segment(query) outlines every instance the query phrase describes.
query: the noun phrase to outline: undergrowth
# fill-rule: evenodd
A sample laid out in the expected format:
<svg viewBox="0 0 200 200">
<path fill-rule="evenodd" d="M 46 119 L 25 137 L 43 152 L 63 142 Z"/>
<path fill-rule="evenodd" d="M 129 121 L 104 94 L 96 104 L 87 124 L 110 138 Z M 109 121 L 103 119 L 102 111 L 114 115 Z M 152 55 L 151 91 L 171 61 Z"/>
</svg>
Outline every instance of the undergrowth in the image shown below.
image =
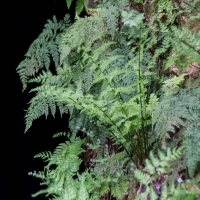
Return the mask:
<svg viewBox="0 0 200 200">
<path fill-rule="evenodd" d="M 59 200 L 140 199 L 194 199 L 200 197 L 200 142 L 200 81 L 199 77 L 200 59 L 200 19 L 199 0 L 188 2 L 171 0 L 165 1 L 161 0 L 143 1 L 138 0 L 82 1 L 77 0 L 76 21 L 70 25 L 68 13 L 62 21 L 58 22 L 55 17 L 47 22 L 43 31 L 31 45 L 23 61 L 18 65 L 17 70 L 25 90 L 28 84 L 34 82 L 39 85 L 30 91 L 36 94 L 31 100 L 25 116 L 26 127 L 25 132 L 32 126 L 34 120 L 43 115 L 55 114 L 57 109 L 62 114 L 69 114 L 69 133 L 59 133 L 54 136 L 66 136 L 66 142 L 59 144 L 53 153 L 46 151 L 35 156 L 45 160 L 48 164 L 44 167 L 44 171 L 30 174 L 41 179 L 46 188 L 33 195 L 45 194 L 51 199 Z M 84 8 L 88 15 L 82 18 L 78 16 Z M 82 161 L 86 169 L 81 173 L 79 169 Z M 54 62 L 55 70 L 51 70 L 50 63 Z M 67 6 L 70 7 L 72 1 L 67 1 Z"/>
</svg>

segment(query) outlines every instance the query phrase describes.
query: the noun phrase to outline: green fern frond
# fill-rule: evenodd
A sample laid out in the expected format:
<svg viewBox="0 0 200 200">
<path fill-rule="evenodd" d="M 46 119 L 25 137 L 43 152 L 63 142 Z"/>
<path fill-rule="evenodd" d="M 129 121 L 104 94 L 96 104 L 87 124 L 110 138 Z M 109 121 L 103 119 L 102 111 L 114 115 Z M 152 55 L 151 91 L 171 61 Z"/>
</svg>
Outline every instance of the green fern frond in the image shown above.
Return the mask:
<svg viewBox="0 0 200 200">
<path fill-rule="evenodd" d="M 159 149 L 159 158 L 157 158 L 155 154 L 151 151 L 150 154 L 150 159 L 146 159 L 145 162 L 145 171 L 140 170 L 138 169 L 134 171 L 134 176 L 138 181 L 140 183 L 146 186 L 144 192 L 140 193 L 140 194 L 137 198 L 137 199 L 141 199 L 148 196 L 153 200 L 158 198 L 158 194 L 156 192 L 157 190 L 155 186 L 156 182 L 159 182 L 160 177 L 162 177 L 162 174 L 170 174 L 174 169 L 170 169 L 170 166 L 172 162 L 180 158 L 182 154 L 183 150 L 184 146 L 178 149 L 173 148 L 172 152 L 170 148 L 167 149 L 167 153 L 166 154 L 162 153 Z M 167 185 L 167 178 L 162 184 L 162 190 L 161 195 L 163 200 L 164 199 L 169 195 L 168 190 L 170 187 L 170 189 L 173 194 L 173 186 L 174 182 L 168 186 Z"/>
<path fill-rule="evenodd" d="M 199 112 L 200 114 L 200 103 L 199 105 L 200 99 L 199 100 L 200 92 L 199 88 L 195 88 L 193 89 L 182 89 L 174 96 L 168 95 L 170 96 L 165 96 L 164 100 L 156 107 L 154 116 L 153 117 L 153 122 L 154 130 L 157 136 L 163 138 L 168 137 L 170 139 L 169 132 L 175 133 L 175 126 L 181 130 L 182 130 L 180 137 L 182 137 L 182 141 L 186 148 L 184 151 L 185 152 L 186 160 L 188 166 L 190 177 L 192 177 L 199 161 L 199 147 L 198 143 L 199 139 L 199 127 L 196 125 L 199 123 L 200 117 Z M 161 113 L 165 113 L 164 115 Z"/>
<path fill-rule="evenodd" d="M 80 176 L 80 181 L 79 179 L 80 183 L 80 187 L 78 191 L 77 198 L 77 200 L 88 200 L 89 199 L 89 195 L 87 191 L 86 185 L 84 184 L 86 184 L 85 181 L 85 174 L 82 174 L 82 176 Z"/>
<path fill-rule="evenodd" d="M 198 170 L 198 167 L 197 167 L 200 162 L 200 157 L 199 159 L 200 151 L 200 142 L 199 144 L 200 136 L 200 127 L 198 126 L 197 125 L 198 122 L 196 121 L 199 121 L 200 117 L 199 115 L 194 115 L 194 122 L 196 123 L 193 123 L 187 126 L 185 133 L 184 146 L 185 144 L 186 148 L 184 152 L 186 155 L 186 161 L 188 168 L 189 172 L 189 176 L 192 177 L 193 177 L 196 170 Z"/>
<path fill-rule="evenodd" d="M 114 39 L 116 31 L 118 27 L 119 10 L 119 8 L 114 6 L 113 6 L 109 6 L 108 10 L 107 8 L 102 8 L 100 14 L 106 22 L 107 27 L 108 26 L 110 33 L 112 37 L 112 39 Z"/>
<path fill-rule="evenodd" d="M 55 134 L 54 133 L 53 138 L 54 138 L 62 136 L 66 136 L 70 135 L 65 132 L 60 132 Z"/>
<path fill-rule="evenodd" d="M 145 185 L 149 185 L 147 184 L 151 183 L 151 179 L 149 175 L 144 173 L 139 170 L 135 170 L 134 173 L 134 177 L 141 183 Z"/>
<path fill-rule="evenodd" d="M 49 161 L 52 155 L 53 154 L 49 151 L 45 151 L 47 152 L 43 152 L 38 154 L 33 157 L 36 158 L 40 158 L 44 160 L 44 162 L 45 162 Z"/>
<path fill-rule="evenodd" d="M 30 83 L 34 82 L 43 84 L 44 82 L 45 84 L 46 80 L 50 78 L 51 76 L 52 78 L 52 74 L 49 70 L 48 72 L 42 71 L 37 77 L 33 78 L 28 81 Z"/>
<path fill-rule="evenodd" d="M 166 95 L 174 94 L 178 91 L 176 90 L 179 89 L 180 83 L 184 81 L 184 76 L 185 78 L 186 74 L 183 74 L 177 77 L 174 77 L 170 79 L 167 79 L 167 80 L 162 83 L 164 83 L 163 86 L 163 91 L 164 91 Z"/>
<path fill-rule="evenodd" d="M 68 9 L 69 9 L 73 0 L 66 0 L 66 2 Z"/>
<path fill-rule="evenodd" d="M 51 56 L 52 58 L 55 63 L 55 65 L 57 65 L 59 52 L 58 51 L 59 38 L 59 34 L 70 26 L 69 19 L 69 15 L 66 15 L 64 19 L 58 23 L 55 16 L 54 15 L 53 20 L 48 20 L 43 31 L 36 40 L 32 43 L 27 52 L 25 55 L 25 59 L 18 65 L 17 70 L 17 74 L 18 72 L 23 85 L 23 90 L 25 90 L 27 86 L 27 82 L 29 78 L 36 75 L 40 69 L 44 68 L 45 66 L 46 70 L 48 70 L 50 66 L 50 60 Z"/>
<path fill-rule="evenodd" d="M 47 188 L 40 191 L 31 196 L 35 197 L 41 194 L 51 194 L 51 195 L 55 194 L 58 198 L 62 198 L 74 200 L 81 197 L 80 195 L 86 199 L 87 193 L 83 194 L 84 189 L 86 191 L 84 184 L 85 181 L 84 174 L 78 178 L 81 180 L 74 180 L 73 177 L 78 171 L 81 161 L 78 156 L 83 152 L 82 146 L 85 141 L 79 138 L 75 138 L 70 141 L 68 141 L 59 145 L 52 154 L 49 152 L 44 152 L 37 155 L 34 157 L 41 157 L 42 159 L 46 159 L 49 163 L 44 167 L 44 172 L 34 173 L 29 174 L 42 179 L 43 183 L 47 185 Z M 50 169 L 52 165 L 54 166 L 52 171 Z M 81 194 L 78 194 L 78 190 L 79 192 Z"/>
</svg>

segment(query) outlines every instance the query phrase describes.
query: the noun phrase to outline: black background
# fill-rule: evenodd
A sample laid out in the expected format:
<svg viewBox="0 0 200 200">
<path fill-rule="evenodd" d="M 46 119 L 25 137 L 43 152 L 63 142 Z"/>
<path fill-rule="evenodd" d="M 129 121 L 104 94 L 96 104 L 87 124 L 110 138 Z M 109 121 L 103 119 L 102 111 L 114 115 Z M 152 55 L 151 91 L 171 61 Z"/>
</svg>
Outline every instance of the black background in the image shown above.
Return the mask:
<svg viewBox="0 0 200 200">
<path fill-rule="evenodd" d="M 68 117 L 66 116 L 60 117 L 59 112 L 56 115 L 55 119 L 50 116 L 46 119 L 42 117 L 32 123 L 34 124 L 25 135 L 24 133 L 25 125 L 24 118 L 25 112 L 24 110 L 28 108 L 28 103 L 33 95 L 29 93 L 31 86 L 24 92 L 22 92 L 22 85 L 18 75 L 16 72 L 16 68 L 20 62 L 24 59 L 24 55 L 27 51 L 30 45 L 38 36 L 41 32 L 47 19 L 52 19 L 53 15 L 56 15 L 57 19 L 62 19 L 66 13 L 71 13 L 72 19 L 74 19 L 74 4 L 68 12 L 67 8 L 65 0 L 40 0 L 28 1 L 22 0 L 24 1 L 9 1 L 7 5 L 0 8 L 4 11 L 4 18 L 2 18 L 3 24 L 1 30 L 3 34 L 1 42 L 2 43 L 1 47 L 3 54 L 1 54 L 2 61 L 1 86 L 1 114 L 1 152 L 0 191 L 0 199 L 5 200 L 27 200 L 32 199 L 31 195 L 40 189 L 39 183 L 40 181 L 28 175 L 28 172 L 42 170 L 45 163 L 39 159 L 34 159 L 33 156 L 43 151 L 53 150 L 60 142 L 63 142 L 63 138 L 52 139 L 52 135 L 60 131 L 68 131 Z M 35 197 L 36 200 L 43 199 L 48 199 L 43 196 Z"/>
</svg>

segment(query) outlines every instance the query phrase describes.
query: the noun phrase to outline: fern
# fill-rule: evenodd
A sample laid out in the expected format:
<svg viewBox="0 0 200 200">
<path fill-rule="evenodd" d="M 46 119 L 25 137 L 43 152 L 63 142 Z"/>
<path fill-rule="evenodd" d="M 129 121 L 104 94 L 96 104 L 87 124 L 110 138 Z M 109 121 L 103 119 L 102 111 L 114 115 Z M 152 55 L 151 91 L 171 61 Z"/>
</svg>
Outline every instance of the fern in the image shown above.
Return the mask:
<svg viewBox="0 0 200 200">
<path fill-rule="evenodd" d="M 76 5 L 75 10 L 76 16 L 79 16 L 83 10 L 84 11 L 86 8 L 86 4 L 90 1 L 88 0 L 74 0 L 76 1 L 75 4 Z M 72 4 L 73 0 L 66 0 L 66 4 L 68 9 L 70 9 L 70 8 Z"/>
<path fill-rule="evenodd" d="M 102 177 L 99 173 L 91 172 L 90 174 L 86 171 L 80 175 L 78 171 L 81 162 L 78 156 L 83 152 L 82 145 L 85 141 L 78 138 L 71 140 L 64 143 L 59 144 L 56 148 L 52 155 L 50 152 L 43 152 L 35 156 L 37 158 L 41 158 L 46 161 L 48 161 L 48 165 L 45 167 L 43 172 L 34 173 L 30 172 L 29 174 L 41 179 L 44 182 L 40 183 L 47 185 L 47 188 L 40 191 L 32 196 L 35 197 L 41 194 L 53 195 L 55 200 L 62 199 L 69 199 L 73 200 L 78 199 L 88 199 L 91 193 L 91 199 L 98 199 L 104 194 L 111 189 L 112 195 L 118 197 L 122 197 L 125 192 L 127 188 L 127 184 L 125 180 L 119 184 L 119 179 L 123 180 L 123 176 L 118 172 L 116 178 L 114 171 L 112 176 L 105 176 L 105 173 Z M 114 159 L 122 157 L 120 155 L 116 155 Z M 73 178 L 77 173 L 77 179 Z M 46 160 L 44 159 L 49 158 Z"/>
<path fill-rule="evenodd" d="M 43 152 L 38 154 L 33 157 L 36 158 L 41 158 L 42 159 L 46 162 L 50 160 L 50 158 L 52 155 L 50 151 L 45 151 L 47 152 Z M 45 161 L 45 159 L 46 159 L 46 160 Z"/>
<path fill-rule="evenodd" d="M 58 56 L 59 58 L 58 46 L 60 38 L 58 33 L 63 31 L 69 27 L 70 26 L 69 19 L 69 15 L 66 15 L 62 21 L 58 22 L 55 16 L 54 15 L 53 20 L 48 20 L 43 31 L 39 36 L 32 44 L 25 55 L 26 58 L 18 65 L 17 70 L 17 74 L 18 72 L 23 85 L 23 90 L 25 90 L 27 86 L 27 82 L 31 76 L 35 76 L 38 72 L 41 69 L 45 67 L 47 71 L 48 70 L 50 66 L 50 60 L 51 62 L 50 56 L 51 56 L 56 66 L 58 63 Z"/>
<path fill-rule="evenodd" d="M 187 127 L 185 131 L 184 132 L 184 145 L 188 146 L 187 147 L 184 152 L 186 155 L 186 160 L 189 172 L 190 177 L 193 177 L 196 170 L 198 170 L 198 165 L 200 162 L 200 157 L 199 159 L 200 151 L 199 143 L 200 135 L 200 127 L 197 125 L 200 118 L 199 114 L 191 113 L 192 117 L 194 121 L 189 125 Z"/>
<path fill-rule="evenodd" d="M 161 199 L 166 199 L 167 193 L 167 187 L 168 187 L 172 190 L 172 191 L 169 191 L 173 193 L 173 189 L 172 189 L 171 184 L 167 186 L 167 179 L 169 179 L 169 177 L 167 178 L 163 178 L 163 174 L 168 173 L 173 171 L 175 170 L 171 168 L 170 164 L 177 159 L 181 157 L 183 148 L 175 149 L 171 150 L 169 147 L 167 150 L 167 155 L 166 155 L 160 151 L 159 152 L 159 158 L 155 156 L 151 150 L 150 155 L 150 159 L 146 159 L 145 162 L 145 166 L 144 171 L 139 170 L 135 170 L 134 172 L 134 176 L 138 181 L 140 183 L 146 186 L 144 192 L 141 192 L 137 198 L 138 199 L 146 198 L 148 195 L 151 200 L 158 198 L 158 194 L 160 194 L 161 188 L 162 187 Z"/>
<path fill-rule="evenodd" d="M 197 48 L 199 44 L 199 36 L 198 32 L 188 30 L 189 22 L 184 26 L 176 25 L 175 21 L 184 14 L 194 12 L 197 1 L 188 5 L 187 9 L 178 12 L 178 4 L 174 4 L 170 1 L 152 1 L 148 10 L 153 11 L 150 15 L 145 7 L 149 2 L 144 1 L 110 0 L 95 1 L 99 5 L 93 10 L 87 10 L 89 16 L 81 18 L 77 15 L 88 5 L 86 1 L 78 0 L 76 10 L 77 14 L 75 22 L 69 27 L 66 17 L 62 22 L 57 22 L 55 18 L 47 23 L 43 32 L 33 43 L 27 53 L 24 61 L 19 65 L 17 69 L 25 89 L 28 83 L 35 82 L 40 85 L 30 91 L 36 94 L 31 101 L 25 117 L 26 125 L 25 133 L 32 125 L 33 121 L 43 115 L 47 116 L 51 113 L 54 117 L 57 110 L 62 114 L 68 113 L 70 133 L 57 133 L 55 137 L 66 136 L 69 141 L 58 145 L 53 153 L 45 152 L 35 155 L 49 162 L 42 172 L 32 174 L 42 180 L 47 187 L 34 195 L 45 194 L 50 195 L 54 199 L 86 199 L 97 200 L 111 197 L 122 199 L 129 193 L 129 198 L 147 199 L 145 198 L 156 199 L 160 194 L 162 200 L 172 196 L 177 187 L 182 191 L 174 181 L 180 172 L 178 167 L 183 167 L 184 175 L 188 173 L 191 178 L 198 174 L 199 160 L 199 117 L 200 110 L 198 81 L 193 81 L 199 76 L 193 77 L 188 74 L 186 65 L 190 65 L 199 60 L 199 52 Z M 179 72 L 176 77 L 169 76 L 171 65 L 179 66 Z M 83 158 L 86 170 L 80 174 L 79 167 Z M 166 149 L 166 153 L 158 150 L 156 155 L 150 150 L 158 148 Z M 51 60 L 55 65 L 55 73 L 51 73 L 50 64 Z M 184 145 L 183 156 L 181 148 L 176 150 L 176 147 Z M 72 2 L 67 0 L 67 6 L 70 7 Z M 142 4 L 144 2 L 143 9 L 144 13 L 140 13 Z M 191 82 L 189 88 L 187 84 L 188 77 Z M 190 19 L 196 22 L 198 16 Z M 77 137 L 80 133 L 83 138 L 82 140 Z M 135 179 L 131 179 L 133 170 Z M 137 182 L 141 185 L 136 192 L 138 186 Z M 166 2 L 169 6 L 166 9 Z M 140 169 L 145 165 L 144 170 Z M 138 10 L 133 10 L 133 6 Z"/>
<path fill-rule="evenodd" d="M 81 177 L 80 175 L 80 181 L 79 179 L 80 183 L 80 187 L 78 193 L 77 200 L 87 200 L 89 197 L 89 193 L 88 195 L 87 189 L 85 183 L 85 175 L 84 173 Z"/>
<path fill-rule="evenodd" d="M 185 153 L 186 158 L 190 176 L 192 177 L 196 168 L 197 164 L 199 161 L 199 147 L 198 143 L 199 139 L 199 131 L 198 122 L 200 118 L 199 114 L 200 112 L 199 102 L 200 102 L 199 95 L 200 97 L 200 91 L 198 87 L 193 89 L 181 89 L 174 97 L 173 95 L 167 96 L 161 101 L 160 105 L 157 106 L 155 110 L 155 114 L 153 117 L 153 122 L 154 130 L 157 136 L 161 138 L 163 142 L 168 138 L 170 138 L 170 132 L 175 134 L 175 127 L 180 128 L 181 132 L 179 137 L 182 137 L 183 142 L 186 146 Z M 163 143 L 163 147 L 167 144 Z M 195 146 L 195 151 L 194 149 Z"/>
<path fill-rule="evenodd" d="M 64 132 L 60 132 L 58 133 L 53 135 L 53 138 L 63 136 L 68 136 L 69 134 L 68 135 Z"/>
<path fill-rule="evenodd" d="M 81 110 L 84 114 L 84 118 L 88 117 L 97 120 L 97 126 L 107 128 L 107 134 L 115 139 L 117 143 L 123 146 L 126 150 L 127 154 L 130 154 L 132 148 L 140 149 L 134 154 L 135 159 L 140 158 L 141 162 L 146 155 L 148 150 L 147 133 L 150 123 L 150 117 L 152 113 L 147 112 L 146 107 L 149 106 L 145 100 L 149 98 L 146 94 L 146 87 L 153 78 L 153 73 L 143 73 L 148 69 L 147 65 L 148 59 L 145 58 L 143 52 L 146 34 L 137 36 L 137 39 L 141 40 L 141 44 L 137 49 L 140 52 L 135 52 L 135 48 L 128 48 L 123 44 L 118 44 L 114 41 L 109 41 L 109 33 L 103 22 L 102 16 L 96 16 L 80 19 L 63 34 L 60 44 L 61 56 L 61 61 L 60 65 L 66 67 L 63 73 L 70 72 L 69 76 L 65 76 L 63 80 L 70 84 L 64 86 L 65 90 L 61 89 L 62 84 L 57 84 L 54 80 L 61 80 L 61 76 L 62 70 L 58 70 L 58 75 L 49 77 L 45 80 L 45 85 L 32 90 L 37 92 L 37 97 L 32 99 L 30 108 L 28 109 L 26 117 L 26 132 L 30 127 L 33 120 L 44 114 L 47 116 L 50 108 L 52 114 L 55 115 L 55 106 L 61 103 L 65 103 L 67 109 L 76 109 Z M 91 22 L 94 29 L 100 30 L 100 33 L 95 32 L 92 38 L 88 38 L 87 32 L 89 28 L 80 29 L 80 23 L 86 22 L 90 26 Z M 120 46 L 127 50 L 127 56 L 122 51 L 122 55 L 116 53 Z M 71 55 L 78 56 L 79 60 L 72 64 Z M 139 142 L 133 142 L 128 138 L 134 136 Z M 125 66 L 121 65 L 126 58 L 127 63 Z M 129 147 L 125 147 L 125 142 L 129 142 Z M 72 51 L 74 48 L 78 49 L 73 54 Z M 73 129 L 74 136 L 78 132 Z M 139 30 L 142 25 L 135 28 Z M 100 59 L 106 59 L 102 63 Z M 73 84 L 69 83 L 73 79 Z M 70 99 L 66 99 L 66 94 Z M 131 112 L 132 108 L 135 112 Z M 143 139 L 138 139 L 143 136 Z"/>
<path fill-rule="evenodd" d="M 108 9 L 104 8 L 101 9 L 101 13 L 100 13 L 101 15 L 105 20 L 108 27 L 110 31 L 110 33 L 112 37 L 112 39 L 114 38 L 116 30 L 118 26 L 118 17 L 116 16 L 119 16 L 119 10 L 118 8 L 113 6 L 108 6 L 110 7 Z M 109 12 L 108 10 L 109 9 Z"/>
<path fill-rule="evenodd" d="M 66 143 L 62 143 L 57 147 L 53 153 L 54 154 L 48 153 L 48 154 L 44 152 L 37 155 L 36 156 L 37 158 L 40 157 L 43 159 L 48 158 L 48 165 L 44 168 L 44 172 L 34 173 L 32 175 L 42 179 L 43 180 L 42 184 L 46 184 L 47 188 L 38 192 L 37 193 L 33 195 L 33 197 L 37 196 L 40 194 L 44 193 L 54 195 L 60 195 L 64 198 L 69 199 L 75 199 L 77 195 L 77 191 L 76 184 L 77 181 L 72 178 L 77 172 L 79 168 L 81 161 L 78 156 L 83 152 L 82 145 L 85 141 L 78 138 L 74 139 L 76 140 L 67 141 Z M 83 184 L 84 178 L 80 185 L 80 190 L 84 190 L 84 186 Z M 65 185 L 65 189 L 64 191 L 64 187 Z M 52 168 L 53 165 L 53 170 Z"/>
</svg>

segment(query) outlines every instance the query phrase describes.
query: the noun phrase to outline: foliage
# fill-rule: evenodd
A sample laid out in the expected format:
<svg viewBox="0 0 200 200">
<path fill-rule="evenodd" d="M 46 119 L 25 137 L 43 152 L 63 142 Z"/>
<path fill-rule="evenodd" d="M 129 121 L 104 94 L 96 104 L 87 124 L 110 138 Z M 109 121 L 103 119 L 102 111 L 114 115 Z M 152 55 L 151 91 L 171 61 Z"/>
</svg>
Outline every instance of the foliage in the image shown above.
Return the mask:
<svg viewBox="0 0 200 200">
<path fill-rule="evenodd" d="M 68 141 L 59 145 L 53 153 L 47 151 L 36 155 L 48 163 L 43 172 L 32 174 L 41 179 L 47 188 L 38 192 L 34 196 L 44 193 L 55 199 L 120 199 L 124 198 L 135 199 L 144 199 L 149 195 L 150 199 L 156 199 L 159 193 L 163 200 L 170 196 L 176 199 L 174 192 L 179 190 L 178 195 L 182 195 L 184 188 L 189 188 L 185 180 L 189 177 L 194 189 L 199 183 L 196 177 L 199 172 L 200 159 L 200 148 L 199 144 L 200 134 L 200 112 L 199 65 L 200 55 L 199 49 L 200 34 L 197 28 L 191 28 L 191 21 L 199 20 L 199 12 L 195 7 L 200 1 L 182 4 L 177 1 L 152 0 L 149 5 L 148 1 L 104 0 L 93 2 L 98 7 L 88 11 L 88 15 L 82 18 L 77 16 L 76 21 L 70 26 L 68 14 L 61 22 L 57 22 L 54 16 L 53 21 L 49 20 L 40 36 L 31 45 L 24 59 L 17 68 L 25 90 L 28 83 L 36 82 L 37 86 L 30 91 L 36 94 L 31 100 L 25 118 L 26 126 L 25 133 L 32 125 L 33 121 L 43 115 L 47 117 L 50 113 L 54 116 L 58 109 L 62 115 L 68 113 L 70 133 L 58 133 L 54 136 L 68 136 Z M 184 174 L 183 184 L 177 186 L 175 181 L 180 174 Z M 200 191 L 188 189 L 190 195 L 197 196 Z M 79 168 L 82 161 L 86 169 L 81 172 Z M 75 10 L 78 14 L 83 10 L 83 6 Z M 187 23 L 183 23 L 182 18 L 187 15 Z M 76 1 L 78 6 L 79 3 L 86 5 L 86 1 Z M 55 71 L 50 64 L 52 60 L 55 65 Z M 67 1 L 67 7 L 71 6 L 72 1 Z M 152 153 L 152 149 L 157 152 L 158 156 Z M 166 154 L 162 153 L 159 149 L 166 150 Z M 159 190 L 157 190 L 155 184 L 159 184 Z"/>
<path fill-rule="evenodd" d="M 180 184 L 175 188 L 174 187 L 174 191 L 171 191 L 171 198 L 172 200 L 181 199 L 188 199 L 192 200 L 197 199 L 200 195 L 200 189 L 199 191 L 200 185 L 200 174 L 198 174 L 195 178 L 186 180 L 185 182 Z"/>
<path fill-rule="evenodd" d="M 64 143 L 59 144 L 52 155 L 46 152 L 41 153 L 35 156 L 44 159 L 48 158 L 48 165 L 45 167 L 43 172 L 34 173 L 30 172 L 29 174 L 39 178 L 43 181 L 40 185 L 47 185 L 47 188 L 38 192 L 32 196 L 34 197 L 40 194 L 44 193 L 48 196 L 53 194 L 54 199 L 69 199 L 67 200 L 76 199 L 88 199 L 88 194 L 86 190 L 85 181 L 85 174 L 75 179 L 74 177 L 77 175 L 81 161 L 78 156 L 84 151 L 81 147 L 85 141 L 78 138 L 74 139 L 76 140 L 71 140 Z"/>
<path fill-rule="evenodd" d="M 144 172 L 138 169 L 134 171 L 134 176 L 138 181 L 141 184 L 146 186 L 145 188 L 145 192 L 140 193 L 140 195 L 136 198 L 139 199 L 144 199 L 148 196 L 152 199 L 156 199 L 159 197 L 157 196 L 161 194 L 161 187 L 162 189 L 162 194 L 161 199 L 166 199 L 168 195 L 167 186 L 167 184 L 171 191 L 171 184 L 167 183 L 167 178 L 168 180 L 170 176 L 165 176 L 165 174 L 170 173 L 168 174 L 177 173 L 173 171 L 175 166 L 174 165 L 172 169 L 172 161 L 174 161 L 178 158 L 180 158 L 181 153 L 181 149 L 175 150 L 174 148 L 172 152 L 169 147 L 167 150 L 167 155 L 160 151 L 158 151 L 158 156 L 155 156 L 151 150 L 150 155 L 150 159 L 146 159 L 145 161 L 145 165 Z"/>
<path fill-rule="evenodd" d="M 80 13 L 84 10 L 86 6 L 87 0 L 76 0 L 75 4 L 76 4 L 75 8 L 75 12 L 77 16 L 81 14 Z M 66 3 L 69 10 L 71 6 L 71 5 L 73 1 L 74 0 L 66 0 Z"/>
<path fill-rule="evenodd" d="M 151 150 L 150 155 L 150 159 L 145 159 L 145 167 L 143 171 L 138 169 L 134 171 L 134 176 L 140 184 L 140 190 L 143 186 L 145 189 L 145 191 L 139 194 L 136 199 L 141 200 L 148 198 L 153 200 L 158 198 L 162 200 L 171 199 L 194 199 L 200 196 L 200 192 L 199 188 L 200 178 L 199 174 L 195 179 L 189 179 L 184 182 L 181 177 L 177 177 L 177 183 L 172 178 L 176 172 L 177 173 L 175 165 L 177 164 L 176 160 L 180 158 L 182 153 L 182 147 L 178 149 L 173 149 L 172 151 L 168 147 L 166 155 L 161 151 L 158 151 L 158 155 L 154 155 Z"/>
<path fill-rule="evenodd" d="M 59 53 L 58 46 L 60 39 L 60 33 L 65 30 L 70 26 L 69 17 L 68 13 L 62 21 L 58 22 L 55 16 L 54 15 L 53 20 L 48 20 L 43 31 L 38 37 L 31 45 L 28 50 L 28 51 L 25 55 L 25 59 L 19 64 L 17 68 L 17 72 L 19 73 L 20 78 L 23 85 L 23 90 L 25 90 L 27 86 L 27 82 L 30 76 L 35 76 L 43 67 L 47 70 L 49 69 L 51 61 L 51 57 L 56 66 L 58 65 L 59 61 Z"/>
<path fill-rule="evenodd" d="M 119 172 L 115 175 L 119 163 L 114 163 L 123 155 L 119 154 L 113 158 L 110 164 L 113 164 L 113 172 L 106 173 L 103 177 L 98 173 L 94 171 L 90 173 L 86 171 L 80 174 L 78 171 L 81 163 L 79 156 L 84 150 L 82 147 L 85 141 L 84 139 L 76 138 L 73 141 L 70 137 L 69 140 L 64 143 L 59 144 L 56 148 L 53 154 L 47 152 L 43 152 L 35 156 L 35 158 L 41 158 L 49 163 L 45 166 L 44 171 L 37 172 L 30 172 L 29 175 L 42 179 L 41 185 L 47 185 L 48 187 L 32 195 L 34 197 L 44 193 L 47 196 L 51 195 L 55 200 L 63 199 L 68 200 L 87 200 L 88 198 L 96 200 L 100 198 L 103 194 L 109 190 L 111 190 L 113 196 L 122 197 L 127 188 L 127 184 L 124 179 L 123 175 Z M 117 165 L 115 170 L 114 165 Z M 120 181 L 120 184 L 117 182 Z"/>
<path fill-rule="evenodd" d="M 156 106 L 155 113 L 156 113 L 153 120 L 153 124 L 155 132 L 155 136 L 160 138 L 162 142 L 162 146 L 165 147 L 168 140 L 176 134 L 179 138 L 173 140 L 173 143 L 171 142 L 174 147 L 179 140 L 181 136 L 182 143 L 187 147 L 184 152 L 186 157 L 186 161 L 188 166 L 189 172 L 190 177 L 193 177 L 195 169 L 197 169 L 197 165 L 200 160 L 200 151 L 199 146 L 200 132 L 200 128 L 198 124 L 200 117 L 200 88 L 195 88 L 193 89 L 179 89 L 175 96 L 171 95 L 164 96 L 163 99 L 157 107 Z M 177 134 L 177 129 L 180 131 Z"/>
</svg>

